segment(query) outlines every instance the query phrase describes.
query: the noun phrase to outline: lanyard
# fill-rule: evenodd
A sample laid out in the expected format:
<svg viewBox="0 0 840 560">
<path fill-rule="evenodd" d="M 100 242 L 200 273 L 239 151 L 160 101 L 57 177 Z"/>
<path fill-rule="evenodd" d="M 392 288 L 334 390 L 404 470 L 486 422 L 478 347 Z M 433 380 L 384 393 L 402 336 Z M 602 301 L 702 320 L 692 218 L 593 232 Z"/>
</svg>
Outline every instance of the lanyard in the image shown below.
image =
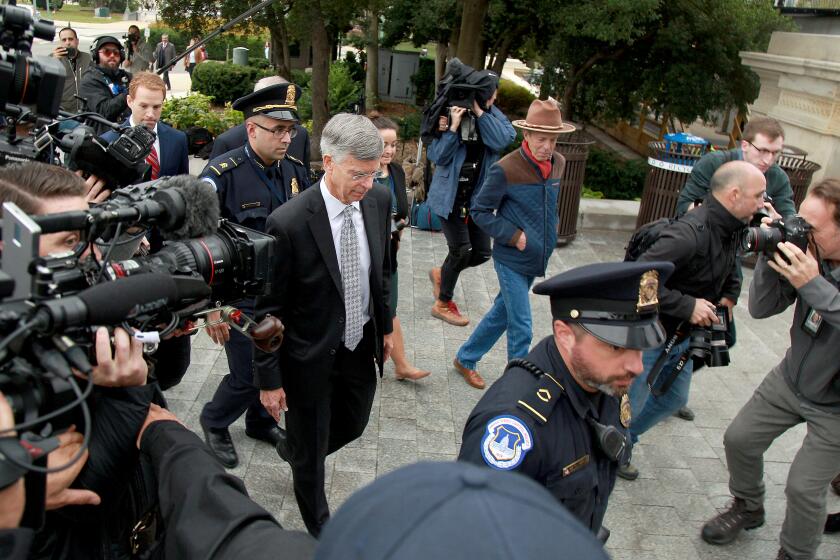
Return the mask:
<svg viewBox="0 0 840 560">
<path fill-rule="evenodd" d="M 276 200 L 278 205 L 282 205 L 286 200 L 285 193 L 281 193 L 276 184 L 270 179 L 262 168 L 255 162 L 247 144 L 246 143 L 245 149 L 250 164 L 260 179 L 267 187 Z"/>
</svg>

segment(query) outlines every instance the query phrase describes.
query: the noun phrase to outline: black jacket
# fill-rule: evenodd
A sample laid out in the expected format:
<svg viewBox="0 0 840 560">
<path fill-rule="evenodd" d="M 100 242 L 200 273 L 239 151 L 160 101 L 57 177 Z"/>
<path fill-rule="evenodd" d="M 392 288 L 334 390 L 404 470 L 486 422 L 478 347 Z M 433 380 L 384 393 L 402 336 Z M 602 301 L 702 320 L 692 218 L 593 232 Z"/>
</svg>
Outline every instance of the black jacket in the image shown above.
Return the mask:
<svg viewBox="0 0 840 560">
<path fill-rule="evenodd" d="M 409 211 L 405 183 L 405 173 L 401 166 L 393 162 L 388 165 L 389 171 L 389 175 L 392 179 L 395 192 L 396 204 L 396 210 L 393 217 L 396 221 L 407 219 Z M 393 231 L 390 244 L 391 254 L 391 272 L 397 270 L 397 252 L 399 248 L 399 241 L 401 237 L 401 231 Z"/>
<path fill-rule="evenodd" d="M 242 123 L 229 129 L 215 138 L 209 159 L 212 160 L 227 152 L 242 146 L 247 142 L 247 135 L 245 124 Z M 298 124 L 294 126 L 297 131 L 296 137 L 292 138 L 287 153 L 293 157 L 301 161 L 309 174 L 310 168 L 310 141 L 308 131 L 302 126 Z"/>
<path fill-rule="evenodd" d="M 686 214 L 663 230 L 656 242 L 639 257 L 638 261 L 669 261 L 675 264 L 675 271 L 664 285 L 660 285 L 660 317 L 667 331 L 671 333 L 679 322 L 690 319 L 697 298 L 705 299 L 716 304 L 724 297 L 736 302 L 740 293 L 741 280 L 735 266 L 737 248 L 745 223 L 735 217 L 710 194 L 700 207 Z"/>
<path fill-rule="evenodd" d="M 141 450 L 153 464 L 158 484 L 159 504 L 165 527 L 164 546 L 164 557 L 172 559 L 217 559 L 247 558 L 252 560 L 282 558 L 301 560 L 312 558 L 316 541 L 306 533 L 284 530 L 268 512 L 250 499 L 241 480 L 225 471 L 198 437 L 178 423 L 170 421 L 159 421 L 149 425 L 141 439 Z"/>
<path fill-rule="evenodd" d="M 79 88 L 79 95 L 86 100 L 86 110 L 96 112 L 112 122 L 119 123 L 128 118 L 130 111 L 127 105 L 127 88 L 132 77 L 131 74 L 122 69 L 112 70 L 99 66 L 91 65 L 82 78 Z M 103 124 L 95 127 L 98 135 L 108 129 Z"/>
<path fill-rule="evenodd" d="M 586 419 L 590 417 L 627 435 L 627 427 L 621 424 L 620 402 L 616 397 L 600 394 L 594 399 L 575 381 L 558 350 L 553 336 L 548 336 L 533 347 L 526 359 L 554 378 L 538 377 L 522 367 L 511 367 L 489 388 L 470 414 L 465 425 L 460 452 L 458 459 L 491 468 L 518 472 L 545 486 L 562 505 L 595 534 L 600 529 L 615 482 L 619 463 L 612 460 L 600 450 L 596 434 Z M 621 458 L 622 464 L 630 461 L 629 446 Z"/>
<path fill-rule="evenodd" d="M 255 318 L 259 322 L 267 313 L 281 319 L 285 327 L 283 344 L 278 351 L 270 353 L 254 349 L 254 386 L 264 390 L 283 388 L 300 399 L 316 399 L 327 389 L 344 332 L 345 310 L 341 275 L 326 207 L 319 183 L 312 186 L 272 212 L 267 221 L 265 232 L 276 237 L 273 284 L 270 295 L 256 298 Z M 390 309 L 390 265 L 391 195 L 384 187 L 375 184 L 360 202 L 371 257 L 370 278 L 370 314 L 375 330 L 375 357 L 381 375 L 383 359 L 383 335 L 393 331 Z"/>
</svg>

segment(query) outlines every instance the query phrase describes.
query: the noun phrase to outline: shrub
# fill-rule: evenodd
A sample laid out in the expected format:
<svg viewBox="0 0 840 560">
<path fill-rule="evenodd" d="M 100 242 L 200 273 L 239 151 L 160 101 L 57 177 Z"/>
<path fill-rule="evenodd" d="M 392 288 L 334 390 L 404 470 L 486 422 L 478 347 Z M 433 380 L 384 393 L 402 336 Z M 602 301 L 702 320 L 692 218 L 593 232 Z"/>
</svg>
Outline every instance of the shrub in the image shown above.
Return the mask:
<svg viewBox="0 0 840 560">
<path fill-rule="evenodd" d="M 500 83 L 497 99 L 495 104 L 508 118 L 512 120 L 525 117 L 528 109 L 531 103 L 536 97 L 525 88 L 517 85 L 509 80 L 502 79 Z"/>
<path fill-rule="evenodd" d="M 196 66 L 193 72 L 191 89 L 211 97 L 216 104 L 222 104 L 233 101 L 253 91 L 255 82 L 265 76 L 274 74 L 272 70 L 261 70 L 251 66 L 241 66 L 215 61 L 206 61 Z"/>
<path fill-rule="evenodd" d="M 227 60 L 228 54 L 232 58 L 232 48 L 237 47 L 245 47 L 249 49 L 249 64 L 263 64 L 256 61 L 263 61 L 266 66 L 270 64 L 264 57 L 264 44 L 267 39 L 267 36 L 247 36 L 226 34 L 210 41 L 204 45 L 209 59 L 223 61 Z M 168 34 L 178 53 L 182 53 L 186 49 L 190 39 L 190 34 L 185 31 L 181 31 L 162 25 L 153 25 L 150 31 L 149 43 L 154 47 L 160 40 L 161 35 Z"/>
<path fill-rule="evenodd" d="M 405 115 L 401 118 L 396 119 L 397 123 L 400 127 L 399 136 L 404 140 L 420 137 L 420 130 L 422 119 L 422 114 L 418 112 L 413 112 Z"/>
<path fill-rule="evenodd" d="M 211 97 L 200 93 L 192 93 L 184 97 L 167 99 L 164 104 L 160 118 L 179 130 L 183 130 L 195 126 L 206 128 L 215 136 L 242 122 L 244 117 L 241 112 L 233 110 L 228 102 L 222 111 L 214 110 L 211 105 Z"/>
<path fill-rule="evenodd" d="M 633 200 L 641 197 L 648 168 L 644 160 L 636 160 L 626 161 L 610 151 L 592 147 L 589 153 L 586 165 L 585 176 L 585 185 L 588 190 L 602 192 L 605 198 L 623 200 Z"/>
<path fill-rule="evenodd" d="M 291 71 L 292 78 L 291 81 L 302 89 L 306 89 L 308 87 L 311 80 L 311 73 L 301 70 L 296 69 Z"/>
<path fill-rule="evenodd" d="M 363 50 L 357 54 L 352 51 L 346 51 L 343 64 L 347 69 L 352 79 L 360 84 L 364 84 L 366 79 L 366 72 L 365 68 L 367 63 L 366 54 Z"/>
<path fill-rule="evenodd" d="M 361 88 L 359 83 L 354 80 L 350 69 L 346 63 L 340 62 L 333 62 L 330 67 L 330 71 L 328 87 L 328 99 L 330 114 L 332 115 L 350 110 L 353 104 L 358 101 Z"/>
</svg>

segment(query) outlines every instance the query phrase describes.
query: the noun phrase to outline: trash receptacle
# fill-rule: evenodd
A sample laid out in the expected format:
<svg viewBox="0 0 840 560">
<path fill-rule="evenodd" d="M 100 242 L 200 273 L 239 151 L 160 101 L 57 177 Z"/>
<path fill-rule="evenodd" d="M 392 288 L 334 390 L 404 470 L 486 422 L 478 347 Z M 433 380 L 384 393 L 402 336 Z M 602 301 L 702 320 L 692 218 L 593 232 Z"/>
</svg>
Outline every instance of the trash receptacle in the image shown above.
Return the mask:
<svg viewBox="0 0 840 560">
<path fill-rule="evenodd" d="M 575 239 L 580 205 L 581 192 L 584 180 L 586 162 L 590 148 L 595 142 L 594 138 L 585 131 L 579 129 L 567 134 L 561 134 L 556 145 L 556 150 L 565 157 L 565 163 L 559 198 L 558 244 L 567 244 Z"/>
<path fill-rule="evenodd" d="M 248 48 L 242 47 L 235 47 L 233 50 L 232 62 L 236 65 L 240 65 L 244 66 L 248 64 Z"/>
<path fill-rule="evenodd" d="M 110 9 L 107 7 L 99 7 L 94 9 L 94 16 L 100 18 L 109 18 L 110 16 Z"/>
<path fill-rule="evenodd" d="M 648 162 L 650 169 L 646 178 L 636 224 L 637 228 L 656 219 L 674 216 L 679 195 L 687 180 L 695 163 L 706 153 L 709 143 L 701 138 L 681 133 L 665 136 L 666 140 L 650 142 Z"/>
<path fill-rule="evenodd" d="M 777 163 L 788 176 L 790 181 L 794 196 L 794 204 L 797 211 L 807 192 L 808 188 L 811 182 L 813 174 L 821 168 L 819 164 L 807 160 L 801 157 L 783 154 L 778 157 Z"/>
</svg>

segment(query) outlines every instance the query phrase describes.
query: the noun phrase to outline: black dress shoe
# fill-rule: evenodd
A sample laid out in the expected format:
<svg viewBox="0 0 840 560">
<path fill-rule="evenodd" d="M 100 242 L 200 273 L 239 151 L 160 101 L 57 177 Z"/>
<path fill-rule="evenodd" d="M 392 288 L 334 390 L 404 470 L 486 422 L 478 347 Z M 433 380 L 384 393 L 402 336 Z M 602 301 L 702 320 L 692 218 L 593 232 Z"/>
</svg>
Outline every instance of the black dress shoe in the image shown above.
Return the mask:
<svg viewBox="0 0 840 560">
<path fill-rule="evenodd" d="M 824 533 L 831 534 L 840 532 L 840 512 L 827 515 L 826 521 L 824 529 Z"/>
<path fill-rule="evenodd" d="M 286 440 L 286 432 L 281 427 L 275 426 L 267 430 L 258 431 L 246 429 L 245 433 L 248 437 L 271 444 L 271 445 L 276 447 L 279 442 Z"/>
<path fill-rule="evenodd" d="M 696 418 L 693 410 L 686 406 L 679 408 L 674 414 L 674 416 L 687 421 L 692 421 Z"/>
<path fill-rule="evenodd" d="M 220 463 L 227 468 L 235 468 L 240 462 L 229 432 L 228 428 L 212 428 L 206 427 L 202 421 L 199 421 L 203 430 L 207 446 Z"/>
</svg>

